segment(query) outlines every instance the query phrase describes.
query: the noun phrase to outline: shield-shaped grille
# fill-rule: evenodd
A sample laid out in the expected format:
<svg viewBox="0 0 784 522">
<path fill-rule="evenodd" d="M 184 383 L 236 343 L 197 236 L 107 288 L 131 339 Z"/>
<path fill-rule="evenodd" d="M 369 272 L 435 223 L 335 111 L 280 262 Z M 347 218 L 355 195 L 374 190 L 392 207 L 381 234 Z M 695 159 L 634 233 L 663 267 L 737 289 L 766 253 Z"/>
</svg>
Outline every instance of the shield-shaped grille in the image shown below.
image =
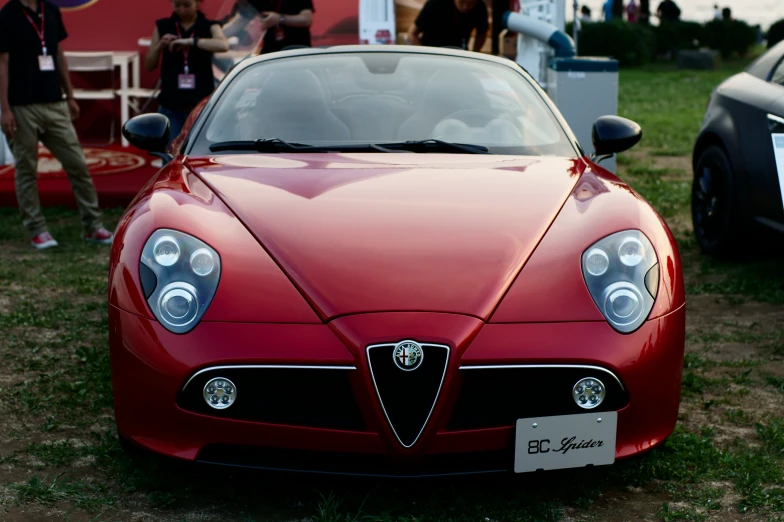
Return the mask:
<svg viewBox="0 0 784 522">
<path fill-rule="evenodd" d="M 367 346 L 368 364 L 380 403 L 392 430 L 399 442 L 406 448 L 412 447 L 421 435 L 431 415 L 441 390 L 446 372 L 450 352 L 449 346 L 424 343 L 416 343 L 421 347 L 422 353 L 421 361 L 414 371 L 405 371 L 395 361 L 395 349 L 398 343 Z"/>
</svg>

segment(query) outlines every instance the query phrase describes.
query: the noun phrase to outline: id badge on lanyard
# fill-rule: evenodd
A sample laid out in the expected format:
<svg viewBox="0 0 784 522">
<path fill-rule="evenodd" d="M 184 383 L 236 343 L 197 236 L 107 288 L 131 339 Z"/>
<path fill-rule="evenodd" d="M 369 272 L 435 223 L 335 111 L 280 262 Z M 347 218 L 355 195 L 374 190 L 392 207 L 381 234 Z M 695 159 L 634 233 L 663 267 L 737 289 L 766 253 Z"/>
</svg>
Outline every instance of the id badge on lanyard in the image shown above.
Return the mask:
<svg viewBox="0 0 784 522">
<path fill-rule="evenodd" d="M 189 74 L 189 70 L 187 66 L 185 66 L 183 74 L 178 74 L 178 89 L 189 90 L 195 89 L 196 85 L 195 76 L 194 74 Z"/>
<path fill-rule="evenodd" d="M 41 15 L 41 25 L 40 30 L 26 10 L 24 13 L 26 17 L 33 27 L 40 41 L 42 50 L 42 54 L 38 56 L 39 70 L 43 72 L 51 71 L 55 71 L 55 63 L 53 57 L 47 53 L 47 49 L 45 41 L 45 25 L 44 4 L 40 3 Z"/>
<path fill-rule="evenodd" d="M 178 75 L 178 88 L 184 90 L 192 90 L 196 88 L 195 74 L 190 74 L 188 61 L 189 51 L 187 48 L 183 49 L 184 61 L 184 72 Z M 178 38 L 182 39 L 179 22 L 176 22 L 176 26 Z M 195 26 L 193 30 L 195 33 Z"/>
</svg>

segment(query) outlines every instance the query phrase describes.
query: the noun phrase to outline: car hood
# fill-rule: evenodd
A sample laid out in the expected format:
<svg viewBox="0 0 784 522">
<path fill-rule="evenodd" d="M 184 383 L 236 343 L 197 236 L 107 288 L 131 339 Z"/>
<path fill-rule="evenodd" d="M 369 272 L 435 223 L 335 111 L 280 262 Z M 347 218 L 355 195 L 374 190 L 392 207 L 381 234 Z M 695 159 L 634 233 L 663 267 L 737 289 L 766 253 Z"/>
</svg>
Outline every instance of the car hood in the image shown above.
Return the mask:
<svg viewBox="0 0 784 522">
<path fill-rule="evenodd" d="M 255 236 L 324 320 L 348 314 L 387 311 L 428 311 L 464 314 L 487 319 L 499 302 L 561 208 L 585 166 L 580 159 L 538 157 L 430 154 L 364 154 L 243 154 L 188 159 L 188 166 L 209 185 Z"/>
</svg>

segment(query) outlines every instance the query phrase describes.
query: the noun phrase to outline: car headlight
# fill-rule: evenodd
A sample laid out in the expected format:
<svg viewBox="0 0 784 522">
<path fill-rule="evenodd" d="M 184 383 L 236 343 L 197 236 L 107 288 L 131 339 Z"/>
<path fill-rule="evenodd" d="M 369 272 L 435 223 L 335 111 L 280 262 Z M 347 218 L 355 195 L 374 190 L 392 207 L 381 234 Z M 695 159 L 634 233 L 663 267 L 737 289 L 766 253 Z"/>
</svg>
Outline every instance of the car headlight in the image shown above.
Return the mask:
<svg viewBox="0 0 784 522">
<path fill-rule="evenodd" d="M 216 251 L 199 239 L 178 231 L 167 229 L 158 229 L 150 236 L 143 248 L 140 263 L 140 276 L 145 296 L 156 319 L 166 328 L 175 333 L 186 333 L 194 328 L 206 311 L 216 292 L 220 275 L 220 257 Z"/>
<path fill-rule="evenodd" d="M 583 275 L 591 296 L 609 324 L 619 332 L 630 333 L 640 327 L 650 313 L 658 290 L 659 270 L 656 253 L 647 237 L 639 230 L 629 230 L 616 233 L 606 237 L 588 248 L 582 255 L 582 267 Z"/>
</svg>

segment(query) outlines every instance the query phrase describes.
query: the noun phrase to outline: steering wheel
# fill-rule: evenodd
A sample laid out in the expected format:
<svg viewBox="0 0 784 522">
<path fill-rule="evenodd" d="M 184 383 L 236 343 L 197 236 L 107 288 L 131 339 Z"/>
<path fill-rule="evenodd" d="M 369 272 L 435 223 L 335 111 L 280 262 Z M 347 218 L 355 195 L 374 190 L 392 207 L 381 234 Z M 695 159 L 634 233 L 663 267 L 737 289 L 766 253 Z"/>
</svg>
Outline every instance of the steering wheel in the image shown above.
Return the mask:
<svg viewBox="0 0 784 522">
<path fill-rule="evenodd" d="M 441 120 L 442 121 L 453 119 L 465 123 L 471 127 L 484 127 L 492 121 L 498 118 L 498 115 L 486 110 L 476 109 L 464 109 L 450 114 Z"/>
</svg>

